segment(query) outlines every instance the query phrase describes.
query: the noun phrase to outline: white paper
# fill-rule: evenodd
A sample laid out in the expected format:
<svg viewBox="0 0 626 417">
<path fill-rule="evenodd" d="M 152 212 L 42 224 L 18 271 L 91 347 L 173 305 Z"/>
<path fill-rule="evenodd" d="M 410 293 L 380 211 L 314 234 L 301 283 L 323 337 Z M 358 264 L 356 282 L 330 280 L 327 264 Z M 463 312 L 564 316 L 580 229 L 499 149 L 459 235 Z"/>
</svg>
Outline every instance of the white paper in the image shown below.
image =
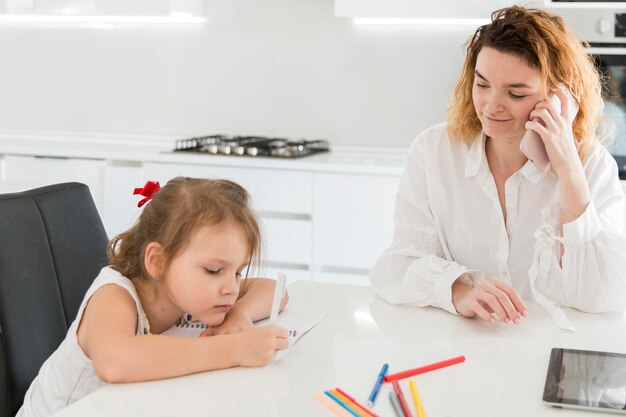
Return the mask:
<svg viewBox="0 0 626 417">
<path fill-rule="evenodd" d="M 278 315 L 275 325 L 289 329 L 289 334 L 288 341 L 290 346 L 286 349 L 278 352 L 274 359 L 274 361 L 281 357 L 292 348 L 296 341 L 321 321 L 326 315 L 325 313 L 315 312 L 301 312 L 287 309 Z M 177 324 L 162 333 L 162 335 L 185 337 L 199 337 L 202 332 L 207 328 L 206 324 L 198 321 L 192 321 L 188 323 Z M 270 318 L 254 322 L 254 326 L 269 326 Z"/>
</svg>

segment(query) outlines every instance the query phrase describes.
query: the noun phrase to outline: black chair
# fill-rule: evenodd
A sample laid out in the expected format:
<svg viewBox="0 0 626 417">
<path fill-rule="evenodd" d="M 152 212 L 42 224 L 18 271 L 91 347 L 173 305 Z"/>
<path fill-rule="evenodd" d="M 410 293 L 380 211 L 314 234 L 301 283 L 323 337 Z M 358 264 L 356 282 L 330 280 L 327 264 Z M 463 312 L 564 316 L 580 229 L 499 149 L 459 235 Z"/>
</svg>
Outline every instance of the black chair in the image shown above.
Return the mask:
<svg viewBox="0 0 626 417">
<path fill-rule="evenodd" d="M 43 363 L 61 343 L 74 319 L 86 291 L 106 262 L 107 235 L 95 206 L 88 187 L 79 183 L 64 183 L 21 192 L 0 195 L 0 417 L 13 417 L 22 404 L 25 393 Z"/>
</svg>

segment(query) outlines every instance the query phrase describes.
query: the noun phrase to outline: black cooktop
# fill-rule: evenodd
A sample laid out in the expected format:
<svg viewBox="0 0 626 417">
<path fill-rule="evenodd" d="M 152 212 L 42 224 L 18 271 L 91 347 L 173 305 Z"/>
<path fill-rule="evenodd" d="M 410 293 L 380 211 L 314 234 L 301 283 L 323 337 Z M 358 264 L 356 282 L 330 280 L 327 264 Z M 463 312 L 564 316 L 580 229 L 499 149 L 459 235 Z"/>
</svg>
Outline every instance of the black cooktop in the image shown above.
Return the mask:
<svg viewBox="0 0 626 417">
<path fill-rule="evenodd" d="M 205 153 L 213 155 L 232 155 L 237 156 L 289 158 L 298 158 L 323 152 L 329 152 L 329 141 L 321 139 L 300 139 L 296 140 L 281 138 L 273 138 L 258 136 L 242 136 L 210 135 L 178 140 L 176 142 L 174 151 L 179 152 L 192 152 Z"/>
</svg>

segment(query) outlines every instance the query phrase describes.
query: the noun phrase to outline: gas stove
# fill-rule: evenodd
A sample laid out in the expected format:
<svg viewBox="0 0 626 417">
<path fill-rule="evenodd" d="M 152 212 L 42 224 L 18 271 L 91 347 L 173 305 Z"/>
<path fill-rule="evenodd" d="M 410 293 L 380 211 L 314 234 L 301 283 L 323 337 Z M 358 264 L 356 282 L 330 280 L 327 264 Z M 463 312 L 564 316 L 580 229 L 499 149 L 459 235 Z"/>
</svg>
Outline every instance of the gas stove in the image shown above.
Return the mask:
<svg viewBox="0 0 626 417">
<path fill-rule="evenodd" d="M 177 140 L 175 146 L 174 152 L 196 152 L 217 155 L 249 156 L 254 157 L 260 156 L 282 158 L 298 158 L 318 153 L 329 151 L 329 142 L 323 139 L 309 140 L 305 139 L 293 140 L 282 138 L 272 138 L 257 136 L 239 136 L 211 135 Z"/>
</svg>

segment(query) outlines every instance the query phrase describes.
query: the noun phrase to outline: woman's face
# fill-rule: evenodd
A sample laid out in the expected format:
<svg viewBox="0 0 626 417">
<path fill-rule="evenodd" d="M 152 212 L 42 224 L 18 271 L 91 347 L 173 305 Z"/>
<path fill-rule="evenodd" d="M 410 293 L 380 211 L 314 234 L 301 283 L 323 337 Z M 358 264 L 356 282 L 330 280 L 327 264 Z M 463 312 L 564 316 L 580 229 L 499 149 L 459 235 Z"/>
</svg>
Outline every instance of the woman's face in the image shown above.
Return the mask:
<svg viewBox="0 0 626 417">
<path fill-rule="evenodd" d="M 521 139 L 525 131 L 524 125 L 528 118 L 530 113 L 538 102 L 544 99 L 541 83 L 541 74 L 539 70 L 531 67 L 519 56 L 501 52 L 492 48 L 485 47 L 479 53 L 476 62 L 472 95 L 474 107 L 486 135 L 491 138 L 498 139 Z"/>
</svg>

